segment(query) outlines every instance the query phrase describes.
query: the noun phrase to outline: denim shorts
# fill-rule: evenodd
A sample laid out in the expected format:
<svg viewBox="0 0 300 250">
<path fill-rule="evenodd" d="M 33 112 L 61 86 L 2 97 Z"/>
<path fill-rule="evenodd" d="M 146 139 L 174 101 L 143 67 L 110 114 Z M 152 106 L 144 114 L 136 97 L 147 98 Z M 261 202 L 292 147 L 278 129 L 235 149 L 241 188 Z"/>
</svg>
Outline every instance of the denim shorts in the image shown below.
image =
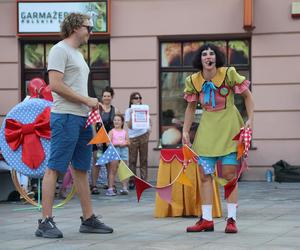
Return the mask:
<svg viewBox="0 0 300 250">
<path fill-rule="evenodd" d="M 240 162 L 236 159 L 237 157 L 237 153 L 234 152 L 224 156 L 216 157 L 207 157 L 199 156 L 198 160 L 198 164 L 203 168 L 204 174 L 208 175 L 209 174 L 213 174 L 215 170 L 215 168 L 217 161 L 220 161 L 222 165 L 222 166 L 227 165 L 238 165 L 239 163 Z"/>
<path fill-rule="evenodd" d="M 50 158 L 48 164 L 49 168 L 63 173 L 67 171 L 70 162 L 75 169 L 87 171 L 91 168 L 92 146 L 87 144 L 92 138 L 92 127 L 85 128 L 87 117 L 77 116 L 78 115 L 67 114 L 51 113 L 50 119 L 51 135 L 51 141 Z"/>
<path fill-rule="evenodd" d="M 120 157 L 120 159 L 124 161 L 128 161 L 128 147 L 121 147 L 115 146 L 115 148 Z"/>
</svg>

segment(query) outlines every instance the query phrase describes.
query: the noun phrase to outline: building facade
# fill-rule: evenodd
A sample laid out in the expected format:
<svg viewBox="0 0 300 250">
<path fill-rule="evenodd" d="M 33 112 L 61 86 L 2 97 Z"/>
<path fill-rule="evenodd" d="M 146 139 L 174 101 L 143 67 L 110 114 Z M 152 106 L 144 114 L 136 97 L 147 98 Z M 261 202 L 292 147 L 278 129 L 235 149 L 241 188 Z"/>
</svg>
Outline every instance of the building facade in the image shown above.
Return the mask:
<svg viewBox="0 0 300 250">
<path fill-rule="evenodd" d="M 88 45 L 82 51 L 91 68 L 90 91 L 98 96 L 104 86 L 110 84 L 116 91 L 114 103 L 123 113 L 128 106 L 130 92 L 139 91 L 143 98 L 143 103 L 149 104 L 153 128 L 151 133 L 149 147 L 149 162 L 153 179 L 159 162 L 158 145 L 175 146 L 180 142 L 180 129 L 183 119 L 184 102 L 182 98 L 182 93 L 185 76 L 194 71 L 191 65 L 192 53 L 203 43 L 209 41 L 219 46 L 225 52 L 227 65 L 235 65 L 239 72 L 247 76 L 252 82 L 251 88 L 255 102 L 255 114 L 253 144 L 249 160 L 250 170 L 242 177 L 248 180 L 263 180 L 265 170 L 282 158 L 293 165 L 300 165 L 300 132 L 298 128 L 300 121 L 299 97 L 300 93 L 300 19 L 292 17 L 292 4 L 297 1 L 278 0 L 275 5 L 273 0 L 248 1 L 236 0 L 227 0 L 225 5 L 223 0 L 200 1 L 195 0 L 110 0 L 109 19 L 110 30 L 109 34 L 94 35 Z M 52 45 L 60 39 L 56 36 L 17 36 L 17 5 L 15 0 L 1 0 L 0 5 L 0 101 L 0 118 L 2 122 L 8 111 L 25 97 L 26 82 L 37 76 L 46 78 L 47 53 Z M 245 20 L 244 5 L 250 2 L 252 8 L 251 23 L 249 27 Z M 237 104 L 243 114 L 244 109 L 241 100 L 237 99 Z M 200 107 L 197 111 L 197 117 L 202 116 Z"/>
</svg>

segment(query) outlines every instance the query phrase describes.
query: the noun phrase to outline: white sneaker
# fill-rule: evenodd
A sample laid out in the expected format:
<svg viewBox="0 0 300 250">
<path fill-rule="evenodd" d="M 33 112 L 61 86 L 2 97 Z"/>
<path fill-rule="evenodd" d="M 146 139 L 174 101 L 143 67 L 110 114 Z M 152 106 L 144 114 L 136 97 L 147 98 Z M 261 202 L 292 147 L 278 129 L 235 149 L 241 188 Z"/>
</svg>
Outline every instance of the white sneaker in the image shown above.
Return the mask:
<svg viewBox="0 0 300 250">
<path fill-rule="evenodd" d="M 128 195 L 129 193 L 130 192 L 126 189 L 122 189 L 119 191 L 121 195 Z"/>
<path fill-rule="evenodd" d="M 116 194 L 113 190 L 109 189 L 108 188 L 105 194 L 107 196 L 116 196 Z"/>
</svg>

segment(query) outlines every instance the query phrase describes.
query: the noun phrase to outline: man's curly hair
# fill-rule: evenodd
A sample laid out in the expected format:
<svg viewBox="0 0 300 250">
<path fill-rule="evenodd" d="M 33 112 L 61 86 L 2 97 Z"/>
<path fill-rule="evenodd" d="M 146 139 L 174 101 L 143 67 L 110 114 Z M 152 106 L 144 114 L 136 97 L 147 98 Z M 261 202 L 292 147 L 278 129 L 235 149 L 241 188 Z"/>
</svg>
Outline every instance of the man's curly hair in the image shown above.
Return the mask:
<svg viewBox="0 0 300 250">
<path fill-rule="evenodd" d="M 83 24 L 85 20 L 89 20 L 90 18 L 90 16 L 85 14 L 75 13 L 70 13 L 70 14 L 66 16 L 61 24 L 61 35 L 63 39 L 70 37 L 74 30 L 79 28 L 82 27 Z"/>
</svg>

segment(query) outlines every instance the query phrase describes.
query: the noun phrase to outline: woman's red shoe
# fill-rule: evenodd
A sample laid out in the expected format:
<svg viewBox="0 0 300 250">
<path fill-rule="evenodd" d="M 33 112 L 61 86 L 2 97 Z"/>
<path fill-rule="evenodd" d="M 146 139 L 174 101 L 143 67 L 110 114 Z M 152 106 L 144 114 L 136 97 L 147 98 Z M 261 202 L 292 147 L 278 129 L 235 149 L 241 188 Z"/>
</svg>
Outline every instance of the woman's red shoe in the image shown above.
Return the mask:
<svg viewBox="0 0 300 250">
<path fill-rule="evenodd" d="M 237 233 L 238 231 L 237 227 L 236 226 L 236 221 L 232 218 L 228 218 L 227 220 L 227 224 L 225 229 L 225 233 Z"/>
<path fill-rule="evenodd" d="M 201 217 L 199 221 L 197 221 L 195 225 L 188 227 L 187 227 L 186 231 L 189 232 L 195 232 L 210 231 L 214 231 L 214 223 L 213 221 L 209 221 L 204 219 Z"/>
</svg>

